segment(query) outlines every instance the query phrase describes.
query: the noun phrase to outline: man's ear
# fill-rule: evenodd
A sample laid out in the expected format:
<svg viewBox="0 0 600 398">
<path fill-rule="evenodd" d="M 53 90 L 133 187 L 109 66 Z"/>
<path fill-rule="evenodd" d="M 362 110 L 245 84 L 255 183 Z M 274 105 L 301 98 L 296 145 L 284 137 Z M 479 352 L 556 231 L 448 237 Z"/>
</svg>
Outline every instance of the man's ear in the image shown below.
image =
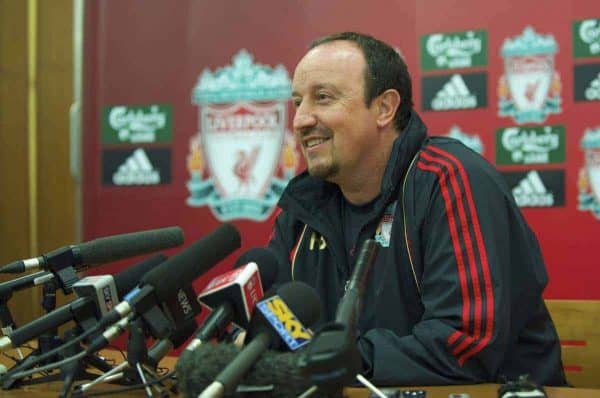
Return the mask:
<svg viewBox="0 0 600 398">
<path fill-rule="evenodd" d="M 388 89 L 381 94 L 376 98 L 377 112 L 377 124 L 379 128 L 383 128 L 393 122 L 399 106 L 401 102 L 400 96 L 397 90 L 393 89 Z"/>
</svg>

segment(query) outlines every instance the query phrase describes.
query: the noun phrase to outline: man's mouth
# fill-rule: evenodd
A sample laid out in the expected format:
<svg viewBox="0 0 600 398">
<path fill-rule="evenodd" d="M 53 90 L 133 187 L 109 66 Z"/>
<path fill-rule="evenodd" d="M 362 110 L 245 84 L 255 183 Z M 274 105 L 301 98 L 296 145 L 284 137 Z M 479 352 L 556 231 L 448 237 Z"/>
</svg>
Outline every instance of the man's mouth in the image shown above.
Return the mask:
<svg viewBox="0 0 600 398">
<path fill-rule="evenodd" d="M 330 139 L 328 138 L 311 138 L 307 140 L 306 140 L 304 144 L 307 149 L 310 149 L 319 145 L 328 140 Z"/>
</svg>

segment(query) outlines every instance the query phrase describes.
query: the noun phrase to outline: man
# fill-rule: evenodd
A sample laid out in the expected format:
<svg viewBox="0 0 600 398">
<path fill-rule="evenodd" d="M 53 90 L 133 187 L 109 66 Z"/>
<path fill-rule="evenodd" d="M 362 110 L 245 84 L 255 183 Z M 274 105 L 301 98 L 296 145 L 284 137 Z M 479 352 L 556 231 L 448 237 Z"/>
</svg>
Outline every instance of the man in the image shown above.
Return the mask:
<svg viewBox="0 0 600 398">
<path fill-rule="evenodd" d="M 316 40 L 294 70 L 292 99 L 296 109 L 293 126 L 309 169 L 291 181 L 280 200 L 281 210 L 270 245 L 285 261 L 283 279 L 301 280 L 316 288 L 324 304 L 323 322 L 332 320 L 362 241 L 374 237 L 381 245 L 377 259 L 370 271 L 359 324 L 358 346 L 364 361 L 365 374 L 378 384 L 421 385 L 491 382 L 514 379 L 528 373 L 534 381 L 547 385 L 565 385 L 557 335 L 541 296 L 547 277 L 537 240 L 523 218 L 503 180 L 492 165 L 454 139 L 427 136 L 425 125 L 412 109 L 411 81 L 405 64 L 393 48 L 378 40 L 358 33 L 340 33 Z"/>
</svg>

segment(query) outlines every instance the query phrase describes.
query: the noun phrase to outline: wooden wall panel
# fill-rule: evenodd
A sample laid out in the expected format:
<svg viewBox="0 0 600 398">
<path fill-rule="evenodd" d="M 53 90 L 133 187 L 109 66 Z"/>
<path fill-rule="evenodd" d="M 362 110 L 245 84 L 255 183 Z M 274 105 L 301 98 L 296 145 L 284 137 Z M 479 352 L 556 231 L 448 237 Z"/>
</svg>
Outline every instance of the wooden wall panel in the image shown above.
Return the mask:
<svg viewBox="0 0 600 398">
<path fill-rule="evenodd" d="M 28 1 L 14 0 L 0 0 L 0 191 L 2 195 L 0 202 L 0 265 L 19 259 L 35 256 L 75 241 L 74 200 L 75 185 L 70 176 L 69 165 L 69 110 L 73 89 L 73 33 L 73 0 L 36 1 L 37 17 L 35 24 L 37 78 L 31 82 L 37 90 L 35 136 L 37 151 L 35 162 L 37 177 L 35 183 L 37 194 L 35 198 L 37 235 L 30 238 L 30 230 L 28 152 L 30 144 L 28 140 L 29 117 L 28 112 L 28 89 L 29 39 Z M 18 325 L 25 323 L 41 314 L 40 299 L 40 289 L 27 289 L 14 295 L 8 304 Z M 11 277 L 3 276 L 0 281 Z"/>
<path fill-rule="evenodd" d="M 0 195 L 0 265 L 18 259 L 30 256 L 28 201 L 29 197 L 28 179 L 27 96 L 28 73 L 27 66 L 27 1 L 0 0 Z M 10 301 L 10 307 L 17 324 L 32 318 L 34 313 L 31 292 L 18 292 Z M 0 276 L 1 281 L 9 278 Z"/>
<path fill-rule="evenodd" d="M 75 188 L 69 169 L 69 109 L 73 96 L 73 47 L 72 43 L 73 31 L 73 0 L 55 0 L 51 1 L 39 1 L 38 20 L 38 121 L 37 132 L 38 154 L 38 231 L 38 246 L 41 253 L 75 242 L 74 202 Z"/>
</svg>

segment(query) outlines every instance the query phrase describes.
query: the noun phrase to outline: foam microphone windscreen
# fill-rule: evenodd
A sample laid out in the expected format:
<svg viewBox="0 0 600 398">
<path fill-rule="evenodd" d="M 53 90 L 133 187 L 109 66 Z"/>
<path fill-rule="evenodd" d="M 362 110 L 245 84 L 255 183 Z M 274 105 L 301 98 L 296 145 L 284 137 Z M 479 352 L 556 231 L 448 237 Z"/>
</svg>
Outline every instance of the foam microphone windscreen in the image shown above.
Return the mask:
<svg viewBox="0 0 600 398">
<path fill-rule="evenodd" d="M 151 270 L 166 260 L 168 258 L 163 254 L 157 254 L 123 270 L 114 276 L 117 293 L 119 298 L 123 297 L 137 285 L 142 277 Z"/>
<path fill-rule="evenodd" d="M 238 230 L 232 224 L 223 224 L 223 225 L 170 258 L 158 267 L 147 274 L 142 278 L 142 283 L 152 286 L 159 301 L 164 301 L 172 294 L 174 290 L 186 283 L 190 283 L 222 260 L 241 245 L 241 237 Z"/>
<path fill-rule="evenodd" d="M 301 375 L 296 365 L 297 358 L 295 353 L 281 353 L 267 350 L 261 357 L 242 381 L 233 397 L 263 397 L 280 398 L 297 397 L 311 387 L 311 382 Z M 231 344 L 205 344 L 192 351 L 187 351 L 183 353 L 178 362 L 176 368 L 178 379 L 178 387 L 183 398 L 196 398 L 238 354 L 240 349 Z M 327 395 L 317 392 L 310 397 L 323 398 Z M 254 389 L 258 391 L 253 393 L 247 392 Z M 274 386 L 270 390 L 268 386 Z"/>
<path fill-rule="evenodd" d="M 96 239 L 76 245 L 79 250 L 82 264 L 87 265 L 101 264 L 139 255 L 170 248 L 176 247 L 182 244 L 184 240 L 184 235 L 181 227 L 170 227 L 124 234 L 100 238 Z"/>
</svg>

